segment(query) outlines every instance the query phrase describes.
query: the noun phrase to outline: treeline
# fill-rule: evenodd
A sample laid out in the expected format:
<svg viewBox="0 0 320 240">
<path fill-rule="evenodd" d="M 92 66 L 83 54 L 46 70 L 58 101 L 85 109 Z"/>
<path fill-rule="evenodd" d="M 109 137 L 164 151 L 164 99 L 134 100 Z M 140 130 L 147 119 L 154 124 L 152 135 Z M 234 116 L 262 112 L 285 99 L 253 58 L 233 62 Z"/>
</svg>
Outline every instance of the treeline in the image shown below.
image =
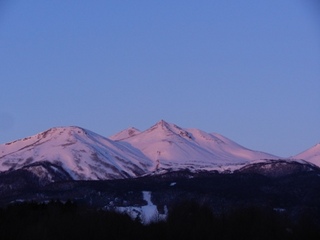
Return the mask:
<svg viewBox="0 0 320 240">
<path fill-rule="evenodd" d="M 320 239 L 320 229 L 315 220 L 317 220 L 307 215 L 302 215 L 297 221 L 293 221 L 282 213 L 279 213 L 272 210 L 257 208 L 238 209 L 227 214 L 219 215 L 214 214 L 209 207 L 200 205 L 193 202 L 180 203 L 171 209 L 166 222 L 158 222 L 147 225 L 143 225 L 137 220 L 133 220 L 127 215 L 99 210 L 95 210 L 74 204 L 70 202 L 64 204 L 58 201 L 54 201 L 47 204 L 29 203 L 16 204 L 0 210 L 0 239 L 31 239 L 35 240 L 39 239 L 43 240 L 84 239 L 131 239 L 198 239 L 247 239 L 270 239 L 274 240 L 279 239 L 283 240 L 288 239 Z"/>
</svg>

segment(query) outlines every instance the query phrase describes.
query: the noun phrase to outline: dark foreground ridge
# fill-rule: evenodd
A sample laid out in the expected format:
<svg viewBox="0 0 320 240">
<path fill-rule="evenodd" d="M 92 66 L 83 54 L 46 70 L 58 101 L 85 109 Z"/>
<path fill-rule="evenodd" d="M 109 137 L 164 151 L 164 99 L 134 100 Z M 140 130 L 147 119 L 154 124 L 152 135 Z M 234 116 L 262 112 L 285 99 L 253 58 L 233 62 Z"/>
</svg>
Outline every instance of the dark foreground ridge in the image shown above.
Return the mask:
<svg viewBox="0 0 320 240">
<path fill-rule="evenodd" d="M 188 170 L 157 175 L 152 175 L 138 178 L 92 181 L 75 181 L 61 177 L 59 181 L 53 182 L 47 181 L 27 169 L 22 169 L 0 173 L 0 207 L 17 202 L 46 202 L 57 199 L 64 201 L 71 200 L 79 204 L 97 208 L 104 208 L 112 206 L 118 207 L 135 206 L 142 206 L 146 204 L 141 192 L 146 191 L 150 192 L 152 202 L 160 208 L 165 205 L 169 207 L 182 200 L 192 200 L 208 204 L 216 212 L 222 212 L 228 209 L 241 207 L 262 206 L 285 210 L 296 214 L 303 209 L 318 209 L 320 205 L 320 169 L 295 162 L 291 163 L 278 161 L 271 163 L 256 164 L 238 171 L 231 174 L 224 174 L 213 172 L 203 172 L 193 173 Z"/>
<path fill-rule="evenodd" d="M 98 239 L 160 239 L 164 240 L 169 239 L 236 239 L 269 239 L 275 240 L 279 239 L 283 240 L 288 239 L 320 239 L 320 228 L 313 223 L 313 219 L 306 215 L 301 216 L 296 222 L 292 221 L 286 214 L 274 211 L 268 208 L 258 208 L 256 207 L 237 209 L 225 214 L 214 214 L 210 207 L 191 201 L 185 201 L 173 207 L 169 212 L 167 221 L 158 222 L 147 225 L 143 225 L 138 221 L 133 220 L 126 215 L 108 211 L 94 210 L 90 208 L 77 205 L 68 201 L 64 204 L 58 201 L 52 201 L 48 204 L 28 203 L 16 204 L 0 210 L 0 239 L 44 239 L 48 240 L 65 239 L 89 239 L 93 240 Z"/>
<path fill-rule="evenodd" d="M 25 168 L 0 174 L 0 239 L 99 239 L 103 237 L 107 239 L 320 239 L 320 171 L 317 167 L 296 162 L 289 163 L 281 160 L 252 165 L 233 173 L 201 172 L 193 173 L 188 170 L 128 179 L 96 181 L 73 181 L 57 168 L 58 175 L 50 174 L 50 178 L 55 177 L 55 183 Z M 119 209 L 142 209 L 146 207 L 155 207 L 158 213 L 167 216 L 166 220 L 154 222 L 161 219 L 155 215 L 153 221 L 143 223 L 142 212 L 134 216 L 119 213 Z"/>
</svg>

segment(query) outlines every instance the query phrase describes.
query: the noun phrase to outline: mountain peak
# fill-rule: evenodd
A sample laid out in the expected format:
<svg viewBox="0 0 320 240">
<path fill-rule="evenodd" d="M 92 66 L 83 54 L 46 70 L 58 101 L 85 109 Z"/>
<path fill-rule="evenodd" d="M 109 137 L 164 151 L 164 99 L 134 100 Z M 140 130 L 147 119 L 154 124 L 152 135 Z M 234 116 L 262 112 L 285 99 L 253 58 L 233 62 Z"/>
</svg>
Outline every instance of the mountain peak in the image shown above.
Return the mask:
<svg viewBox="0 0 320 240">
<path fill-rule="evenodd" d="M 84 136 L 88 134 L 88 132 L 86 129 L 76 126 L 68 126 L 64 127 L 54 127 L 47 130 L 36 135 L 37 139 L 42 139 L 50 137 L 57 137 L 65 135 L 67 136 L 84 135 Z"/>
<path fill-rule="evenodd" d="M 164 127 L 170 126 L 171 124 L 162 119 L 156 123 L 155 126 L 159 126 Z"/>
<path fill-rule="evenodd" d="M 156 124 L 151 127 L 151 129 L 160 128 L 165 130 L 169 130 L 174 132 L 176 128 L 177 129 L 179 129 L 180 131 L 181 128 L 174 124 L 168 122 L 164 120 L 160 120 L 160 121 L 156 123 Z"/>
<path fill-rule="evenodd" d="M 167 121 L 161 120 L 154 125 L 145 131 L 145 132 L 149 133 L 150 132 L 157 132 L 157 134 L 163 134 L 166 136 L 173 135 L 177 134 L 178 135 L 182 132 L 184 132 L 184 130 L 178 126 L 174 124 L 166 122 Z"/>
<path fill-rule="evenodd" d="M 109 137 L 109 139 L 114 140 L 116 141 L 121 140 L 132 137 L 142 132 L 138 129 L 134 127 L 130 127 L 116 134 Z"/>
<path fill-rule="evenodd" d="M 67 133 L 69 135 L 74 135 L 75 133 L 80 134 L 86 135 L 87 134 L 87 130 L 77 126 L 70 126 L 68 127 L 53 127 L 37 134 L 32 136 L 26 137 L 22 139 L 18 139 L 14 141 L 6 143 L 4 144 L 6 145 L 10 145 L 19 142 L 25 142 L 29 140 L 35 139 L 39 140 L 47 138 L 56 137 L 60 135 L 63 135 L 63 133 Z"/>
</svg>

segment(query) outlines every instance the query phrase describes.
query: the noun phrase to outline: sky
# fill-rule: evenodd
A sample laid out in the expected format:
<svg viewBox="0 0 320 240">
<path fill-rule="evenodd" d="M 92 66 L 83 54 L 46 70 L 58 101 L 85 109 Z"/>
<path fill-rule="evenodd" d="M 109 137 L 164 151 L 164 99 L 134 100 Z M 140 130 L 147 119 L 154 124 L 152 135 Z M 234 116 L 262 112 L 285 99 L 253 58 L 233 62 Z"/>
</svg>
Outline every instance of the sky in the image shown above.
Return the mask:
<svg viewBox="0 0 320 240">
<path fill-rule="evenodd" d="M 79 126 L 108 137 L 130 126 L 145 130 L 162 119 L 185 128 L 197 128 L 207 132 L 219 133 L 248 148 L 286 157 L 297 154 L 320 142 L 320 4 L 315 0 L 245 0 L 202 0 L 196 1 L 186 0 L 164 1 L 144 0 L 107 0 L 67 0 L 44 1 L 40 0 L 0 0 L 0 144 L 36 134 L 56 126 Z"/>
</svg>

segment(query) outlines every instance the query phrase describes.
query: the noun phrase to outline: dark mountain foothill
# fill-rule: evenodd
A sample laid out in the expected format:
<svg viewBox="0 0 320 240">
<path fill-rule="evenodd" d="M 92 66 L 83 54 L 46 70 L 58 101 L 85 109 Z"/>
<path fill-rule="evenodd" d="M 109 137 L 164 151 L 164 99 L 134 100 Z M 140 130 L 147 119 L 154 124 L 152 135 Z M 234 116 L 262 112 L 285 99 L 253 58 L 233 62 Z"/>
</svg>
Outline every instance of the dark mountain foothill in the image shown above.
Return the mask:
<svg viewBox="0 0 320 240">
<path fill-rule="evenodd" d="M 307 208 L 311 209 L 320 210 L 320 171 L 318 167 L 295 163 L 287 163 L 274 161 L 268 165 L 268 171 L 274 168 L 277 174 L 267 174 L 263 170 L 266 166 L 258 164 L 240 170 L 231 174 L 211 172 L 203 172 L 193 173 L 189 171 L 171 172 L 160 175 L 153 175 L 137 178 L 99 181 L 73 181 L 68 178 L 53 182 L 43 182 L 43 178 L 25 169 L 2 173 L 0 175 L 0 202 L 2 206 L 19 201 L 27 201 L 46 202 L 56 198 L 62 201 L 71 200 L 75 202 L 97 208 L 107 208 L 112 201 L 112 207 L 137 206 L 143 206 L 147 203 L 143 200 L 142 192 L 147 191 L 151 193 L 152 202 L 157 206 L 166 206 L 170 207 L 181 201 L 189 200 L 208 205 L 216 212 L 222 212 L 235 208 L 241 207 L 260 206 L 283 210 L 292 215 L 296 214 Z M 280 165 L 282 170 L 278 171 Z"/>
</svg>

